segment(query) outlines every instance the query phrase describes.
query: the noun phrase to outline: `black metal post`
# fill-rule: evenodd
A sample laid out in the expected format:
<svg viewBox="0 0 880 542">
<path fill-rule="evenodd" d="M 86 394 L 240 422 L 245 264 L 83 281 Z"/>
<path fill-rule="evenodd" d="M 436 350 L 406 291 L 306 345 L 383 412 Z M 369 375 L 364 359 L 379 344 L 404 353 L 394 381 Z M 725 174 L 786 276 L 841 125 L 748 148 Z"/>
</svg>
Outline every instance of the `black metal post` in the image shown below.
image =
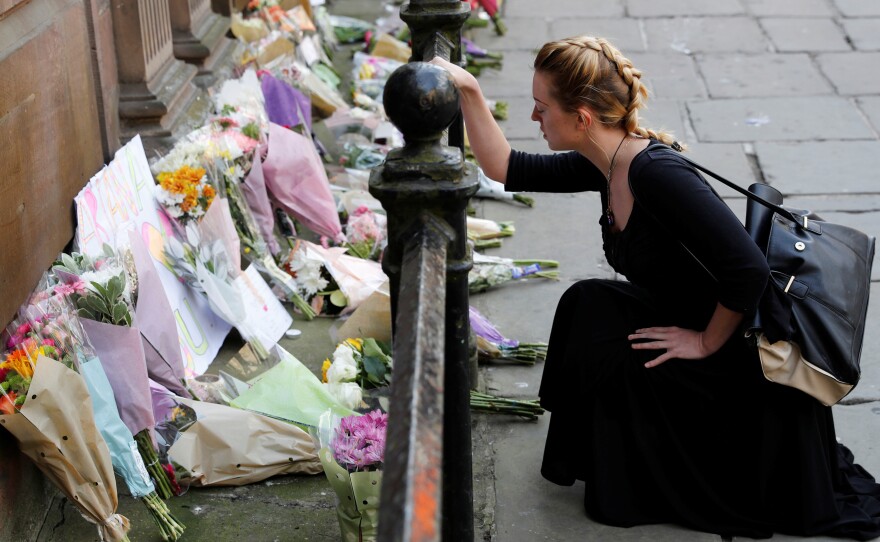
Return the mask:
<svg viewBox="0 0 880 542">
<path fill-rule="evenodd" d="M 448 224 L 453 235 L 448 248 L 446 268 L 446 296 L 435 301 L 445 303 L 445 369 L 443 389 L 442 522 L 442 540 L 459 542 L 473 540 L 472 444 L 469 401 L 471 385 L 469 372 L 468 347 L 469 327 L 467 275 L 473 263 L 467 242 L 465 210 L 469 199 L 478 189 L 475 167 L 464 163 L 460 149 L 440 144 L 441 131 L 459 114 L 458 94 L 448 73 L 439 67 L 419 62 L 411 62 L 397 70 L 386 83 L 384 101 L 387 114 L 404 135 L 406 145 L 389 153 L 383 166 L 374 170 L 370 182 L 370 192 L 381 201 L 388 215 L 389 244 L 383 259 L 383 268 L 391 280 L 392 315 L 395 326 L 395 344 L 400 340 L 400 320 L 409 316 L 399 312 L 401 292 L 410 279 L 400 274 L 403 254 L 414 227 L 428 214 Z M 401 369 L 399 363 L 410 363 L 395 358 L 395 373 Z M 391 417 L 389 427 L 396 422 Z"/>
</svg>

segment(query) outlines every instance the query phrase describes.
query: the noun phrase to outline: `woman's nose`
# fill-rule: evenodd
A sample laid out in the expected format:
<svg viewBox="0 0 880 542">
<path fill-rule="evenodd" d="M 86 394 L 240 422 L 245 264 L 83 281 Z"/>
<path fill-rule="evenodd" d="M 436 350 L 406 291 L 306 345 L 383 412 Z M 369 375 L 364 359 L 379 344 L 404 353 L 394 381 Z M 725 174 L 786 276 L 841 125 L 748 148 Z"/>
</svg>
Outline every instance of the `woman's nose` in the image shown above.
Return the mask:
<svg viewBox="0 0 880 542">
<path fill-rule="evenodd" d="M 536 107 L 535 109 L 534 107 L 530 117 L 533 121 L 539 122 L 540 119 L 538 115 Z"/>
</svg>

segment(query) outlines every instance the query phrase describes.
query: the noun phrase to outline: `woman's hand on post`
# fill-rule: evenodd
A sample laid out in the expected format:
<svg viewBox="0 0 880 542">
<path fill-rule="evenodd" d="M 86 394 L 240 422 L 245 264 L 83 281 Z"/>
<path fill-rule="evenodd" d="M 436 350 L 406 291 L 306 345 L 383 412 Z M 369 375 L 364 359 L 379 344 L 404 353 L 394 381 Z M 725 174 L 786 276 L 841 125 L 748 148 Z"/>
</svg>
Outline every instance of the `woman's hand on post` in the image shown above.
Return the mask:
<svg viewBox="0 0 880 542">
<path fill-rule="evenodd" d="M 693 330 L 676 327 L 651 327 L 637 330 L 627 338 L 632 341 L 648 341 L 632 343 L 632 348 L 638 350 L 657 350 L 664 349 L 667 351 L 645 365 L 646 369 L 655 367 L 670 359 L 703 359 L 714 353 L 718 349 L 712 349 L 705 344 L 703 333 Z"/>
<path fill-rule="evenodd" d="M 466 70 L 439 57 L 435 57 L 429 62 L 446 70 L 452 77 L 454 83 L 459 91 L 461 110 L 471 149 L 487 177 L 502 183 L 506 182 L 508 162 L 511 150 L 510 146 L 491 113 L 476 78 Z"/>
</svg>

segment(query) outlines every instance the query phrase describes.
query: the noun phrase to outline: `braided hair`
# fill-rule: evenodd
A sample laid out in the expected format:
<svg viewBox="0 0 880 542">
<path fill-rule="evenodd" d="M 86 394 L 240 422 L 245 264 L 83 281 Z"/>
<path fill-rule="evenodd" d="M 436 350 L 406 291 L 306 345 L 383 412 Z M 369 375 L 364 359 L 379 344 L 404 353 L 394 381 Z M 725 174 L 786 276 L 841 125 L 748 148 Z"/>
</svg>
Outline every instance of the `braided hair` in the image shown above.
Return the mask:
<svg viewBox="0 0 880 542">
<path fill-rule="evenodd" d="M 588 36 L 578 36 L 547 43 L 541 48 L 534 62 L 534 69 L 550 76 L 553 83 L 554 97 L 566 108 L 574 112 L 578 107 L 586 105 L 594 112 L 601 123 L 611 127 L 619 126 L 628 132 L 681 148 L 671 133 L 648 129 L 639 125 L 638 110 L 644 107 L 648 96 L 647 88 L 641 82 L 641 73 L 621 52 L 605 39 Z"/>
</svg>

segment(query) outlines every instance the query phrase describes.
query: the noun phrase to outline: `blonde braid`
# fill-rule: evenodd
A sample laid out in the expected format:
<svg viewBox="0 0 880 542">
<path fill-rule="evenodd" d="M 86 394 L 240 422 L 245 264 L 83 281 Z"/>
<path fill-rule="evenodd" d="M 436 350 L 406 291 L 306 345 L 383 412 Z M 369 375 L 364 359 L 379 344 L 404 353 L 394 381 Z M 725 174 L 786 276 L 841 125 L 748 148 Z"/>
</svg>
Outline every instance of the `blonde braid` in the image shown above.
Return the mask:
<svg viewBox="0 0 880 542">
<path fill-rule="evenodd" d="M 648 90 L 641 82 L 642 72 L 634 67 L 631 61 L 605 39 L 588 36 L 578 36 L 546 44 L 539 53 L 535 61 L 535 68 L 550 73 L 556 81 L 558 96 L 569 108 L 574 109 L 581 103 L 587 103 L 598 115 L 601 122 L 612 126 L 619 125 L 631 133 L 672 145 L 676 140 L 670 132 L 647 129 L 639 125 L 638 110 L 646 106 Z M 606 59 L 610 72 L 595 59 L 600 54 Z M 581 51 L 588 50 L 597 53 L 593 55 L 578 54 L 574 47 Z"/>
</svg>

